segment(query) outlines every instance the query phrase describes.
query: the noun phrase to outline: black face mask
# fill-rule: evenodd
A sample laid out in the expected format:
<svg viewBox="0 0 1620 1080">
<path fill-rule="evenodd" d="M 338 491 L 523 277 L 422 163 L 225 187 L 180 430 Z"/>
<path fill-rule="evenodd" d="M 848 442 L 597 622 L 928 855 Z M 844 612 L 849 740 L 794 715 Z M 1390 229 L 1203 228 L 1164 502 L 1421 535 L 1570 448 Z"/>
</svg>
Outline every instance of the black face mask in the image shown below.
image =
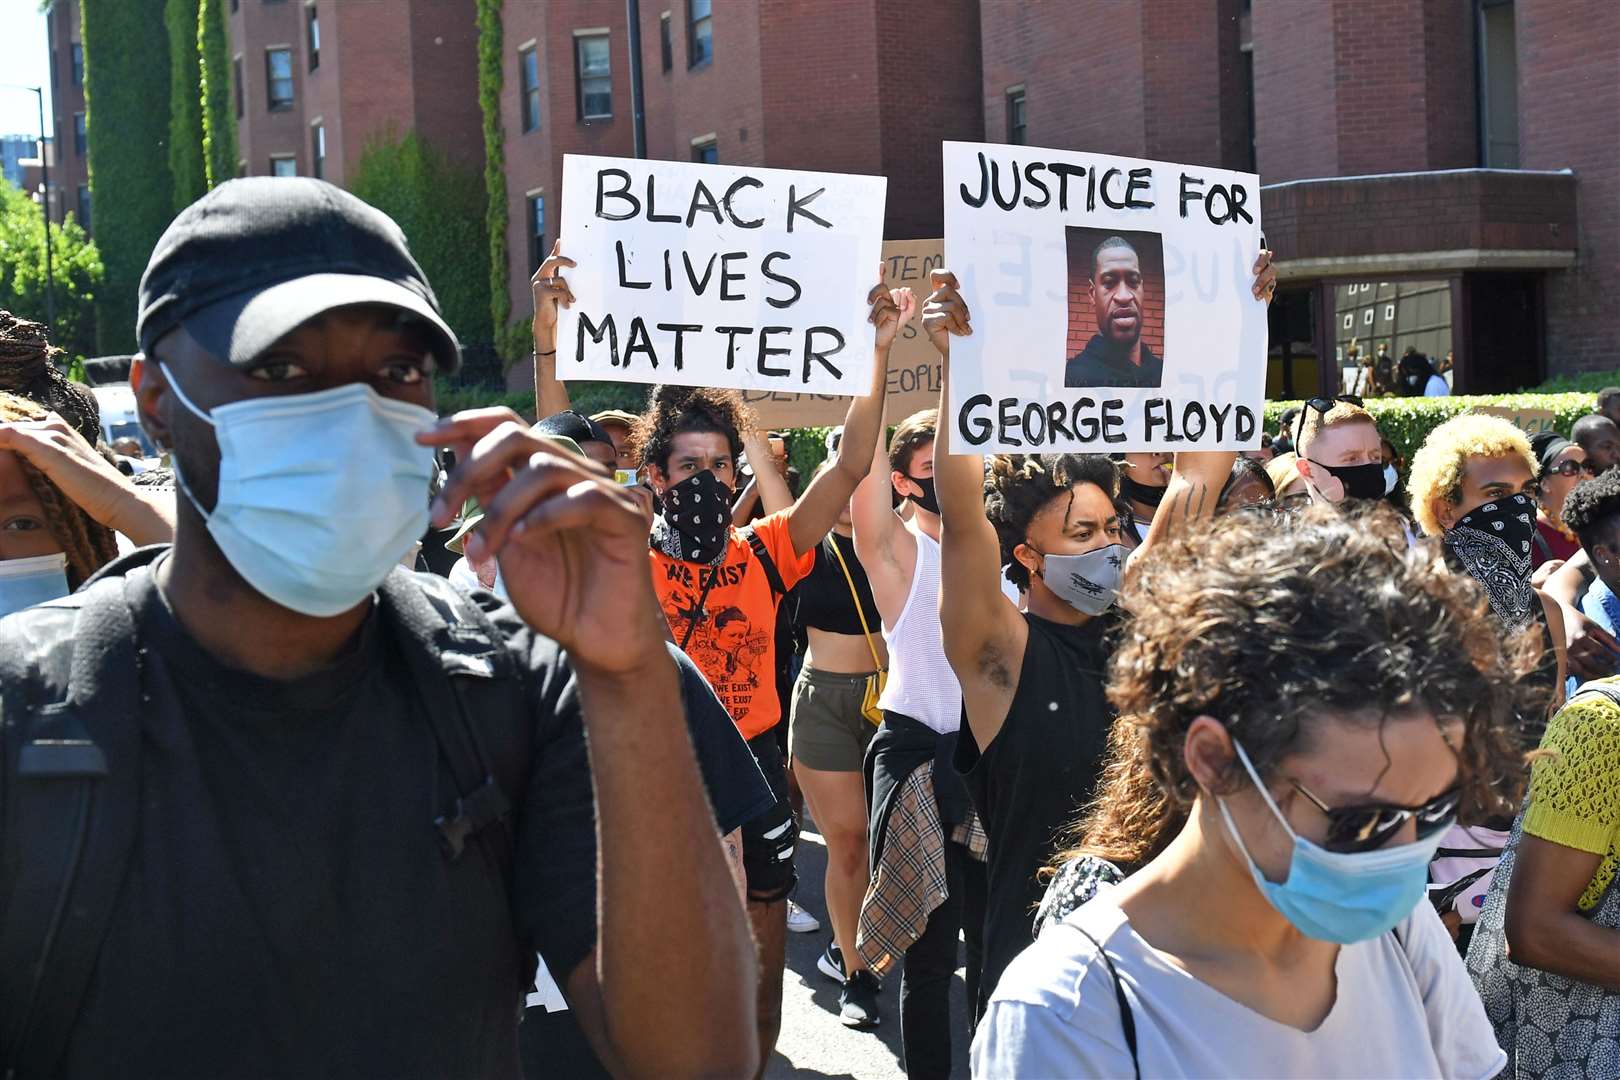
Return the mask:
<svg viewBox="0 0 1620 1080">
<path fill-rule="evenodd" d="M 936 495 L 934 479 L 912 477 L 908 475 L 907 478 L 922 489 L 922 496 L 908 494 L 904 497 L 911 501 L 918 507 L 932 514 L 939 514 L 939 508 Z"/>
<path fill-rule="evenodd" d="M 1493 611 L 1509 629 L 1516 630 L 1528 625 L 1535 612 L 1535 593 L 1530 581 L 1532 566 L 1532 548 L 1536 530 L 1534 505 L 1527 495 L 1517 494 L 1485 504 L 1459 520 L 1443 537 L 1447 552 L 1484 588 Z"/>
<path fill-rule="evenodd" d="M 1348 466 L 1329 466 L 1307 459 L 1315 467 L 1323 470 L 1340 482 L 1346 500 L 1375 500 L 1383 498 L 1386 493 L 1386 484 L 1382 465 L 1377 463 Z"/>
<path fill-rule="evenodd" d="M 716 478 L 713 472 L 705 470 L 665 490 L 661 500 L 664 520 L 672 527 L 680 543 L 678 552 L 665 552 L 676 558 L 703 563 L 710 562 L 724 550 L 731 524 L 730 490 Z"/>
<path fill-rule="evenodd" d="M 1156 509 L 1161 503 L 1167 490 L 1167 486 L 1155 487 L 1142 484 L 1136 481 L 1127 473 L 1121 473 L 1120 492 L 1122 496 L 1134 502 Z"/>
</svg>

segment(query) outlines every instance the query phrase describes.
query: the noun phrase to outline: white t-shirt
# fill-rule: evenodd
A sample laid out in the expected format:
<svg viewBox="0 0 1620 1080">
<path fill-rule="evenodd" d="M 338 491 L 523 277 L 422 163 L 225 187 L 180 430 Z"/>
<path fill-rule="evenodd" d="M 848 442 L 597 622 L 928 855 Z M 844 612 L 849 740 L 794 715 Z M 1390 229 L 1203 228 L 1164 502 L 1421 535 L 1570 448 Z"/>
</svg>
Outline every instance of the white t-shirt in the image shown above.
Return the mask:
<svg viewBox="0 0 1620 1080">
<path fill-rule="evenodd" d="M 1462 961 L 1432 906 L 1423 901 L 1392 935 L 1341 948 L 1337 962 L 1338 994 L 1332 1010 L 1317 1029 L 1308 1033 L 1264 1017 L 1171 964 L 1133 931 L 1124 912 L 1103 894 L 1048 929 L 1005 972 L 978 1027 L 971 1052 L 975 1080 L 1020 1077 L 1130 1077 L 1133 1071 L 1113 982 L 1079 925 L 1104 945 L 1123 982 L 1135 1025 L 1142 1077 L 1355 1077 L 1440 1077 L 1476 1080 L 1492 1077 L 1507 1063 Z"/>
</svg>

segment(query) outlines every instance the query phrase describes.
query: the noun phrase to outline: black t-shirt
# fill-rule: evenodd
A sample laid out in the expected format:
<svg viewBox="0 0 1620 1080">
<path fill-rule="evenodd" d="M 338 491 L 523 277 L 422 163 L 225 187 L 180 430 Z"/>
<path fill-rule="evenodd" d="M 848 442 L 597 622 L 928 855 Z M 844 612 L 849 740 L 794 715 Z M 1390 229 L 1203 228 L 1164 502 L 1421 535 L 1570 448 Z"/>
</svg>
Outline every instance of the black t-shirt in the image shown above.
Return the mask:
<svg viewBox="0 0 1620 1080">
<path fill-rule="evenodd" d="M 443 857 L 430 822 L 454 800 L 455 788 L 391 633 L 374 614 L 348 651 L 327 670 L 288 682 L 261 678 L 222 666 L 184 631 L 154 588 L 135 614 L 143 657 L 141 812 L 129 867 L 60 1073 L 67 1076 L 519 1076 L 516 1023 L 534 950 L 557 972 L 572 972 L 596 944 L 596 855 L 593 793 L 577 691 L 565 657 L 554 643 L 531 632 L 508 606 L 489 613 L 526 670 L 533 743 L 528 785 L 513 795 L 515 856 L 510 895 L 484 847 L 475 843 L 454 863 Z"/>
<path fill-rule="evenodd" d="M 840 634 L 859 635 L 863 633 L 861 614 L 865 616 L 865 626 L 875 638 L 881 631 L 881 622 L 866 573 L 856 556 L 853 540 L 833 532 L 817 546 L 812 570 L 790 592 L 796 625 Z M 847 580 L 832 547 L 835 543 L 850 572 Z M 859 614 L 855 605 L 856 594 L 861 599 Z M 853 595 L 850 586 L 851 579 L 856 587 Z"/>
<path fill-rule="evenodd" d="M 1108 632 L 1114 620 L 1107 614 L 1076 628 L 1026 614 L 1029 633 L 1017 689 L 1003 726 L 989 747 L 981 751 L 966 721 L 960 731 L 955 761 L 990 838 L 983 964 L 977 1007 L 982 1011 L 1006 966 L 1032 941 L 1033 919 L 1044 891 L 1036 876 L 1055 853 L 1059 835 L 1071 826 L 1094 791 L 1113 717 L 1104 695 Z"/>
</svg>

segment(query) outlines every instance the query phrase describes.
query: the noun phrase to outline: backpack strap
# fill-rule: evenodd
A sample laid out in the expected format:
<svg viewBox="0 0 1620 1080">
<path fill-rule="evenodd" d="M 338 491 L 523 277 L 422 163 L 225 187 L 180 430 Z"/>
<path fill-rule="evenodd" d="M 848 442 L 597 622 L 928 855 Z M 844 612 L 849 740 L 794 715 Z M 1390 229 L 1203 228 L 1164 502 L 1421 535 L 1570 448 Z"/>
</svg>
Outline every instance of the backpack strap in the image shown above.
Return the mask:
<svg viewBox="0 0 1620 1080">
<path fill-rule="evenodd" d="M 1138 1043 L 1134 1015 L 1125 993 L 1122 981 L 1113 962 L 1099 941 L 1090 933 L 1071 921 L 1067 925 L 1079 932 L 1096 948 L 1099 957 L 1103 960 L 1112 982 L 1121 1018 L 1123 1036 L 1132 1059 L 1135 1080 L 1141 1080 L 1141 1070 L 1138 1052 Z"/>
<path fill-rule="evenodd" d="M 401 649 L 440 750 L 456 786 L 457 797 L 452 807 L 433 821 L 444 855 L 453 862 L 461 857 L 469 839 L 478 838 L 509 888 L 515 852 L 511 824 L 512 805 L 499 773 L 505 769 L 507 785 L 520 782 L 510 754 L 491 757 L 473 718 L 487 715 L 487 710 L 470 707 L 468 697 L 474 686 L 494 687 L 504 683 L 509 708 L 520 717 L 525 709 L 521 678 L 502 638 L 479 606 L 441 578 L 395 569 L 379 589 L 382 606 Z M 501 728 L 499 719 L 488 728 Z"/>
<path fill-rule="evenodd" d="M 786 595 L 788 590 L 780 573 L 763 540 L 751 525 L 739 530 L 764 570 L 769 584 L 774 594 L 778 596 Z"/>
<path fill-rule="evenodd" d="M 139 813 L 141 730 L 141 656 L 124 578 L 111 578 L 68 601 L 78 607 L 70 637 L 50 644 L 71 650 L 66 699 L 50 701 L 34 664 L 20 679 L 6 669 L 3 708 L 18 712 L 0 719 L 6 738 L 16 746 L 6 748 L 8 800 L 4 822 L 4 879 L 9 897 L 0 934 L 0 1034 L 6 1078 L 54 1075 L 88 986 L 133 849 Z M 3 647 L 12 650 L 20 630 Z"/>
</svg>

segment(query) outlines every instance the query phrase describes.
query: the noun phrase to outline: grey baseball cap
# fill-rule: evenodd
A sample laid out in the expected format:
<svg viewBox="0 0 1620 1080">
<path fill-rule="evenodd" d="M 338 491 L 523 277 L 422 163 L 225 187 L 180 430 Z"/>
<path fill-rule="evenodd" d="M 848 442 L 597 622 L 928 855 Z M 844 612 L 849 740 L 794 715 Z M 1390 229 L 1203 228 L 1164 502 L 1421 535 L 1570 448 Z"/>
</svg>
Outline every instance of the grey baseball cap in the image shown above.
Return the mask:
<svg viewBox="0 0 1620 1080">
<path fill-rule="evenodd" d="M 277 340 L 326 311 L 356 305 L 384 305 L 425 326 L 434 341 L 434 354 L 441 370 L 452 371 L 460 364 L 460 348 L 419 265 L 410 254 L 404 233 L 390 217 L 344 190 L 314 178 L 251 177 L 227 181 L 177 215 L 156 244 L 139 287 L 137 335 L 142 353 L 180 324 L 210 353 L 238 367 L 250 364 Z"/>
</svg>

